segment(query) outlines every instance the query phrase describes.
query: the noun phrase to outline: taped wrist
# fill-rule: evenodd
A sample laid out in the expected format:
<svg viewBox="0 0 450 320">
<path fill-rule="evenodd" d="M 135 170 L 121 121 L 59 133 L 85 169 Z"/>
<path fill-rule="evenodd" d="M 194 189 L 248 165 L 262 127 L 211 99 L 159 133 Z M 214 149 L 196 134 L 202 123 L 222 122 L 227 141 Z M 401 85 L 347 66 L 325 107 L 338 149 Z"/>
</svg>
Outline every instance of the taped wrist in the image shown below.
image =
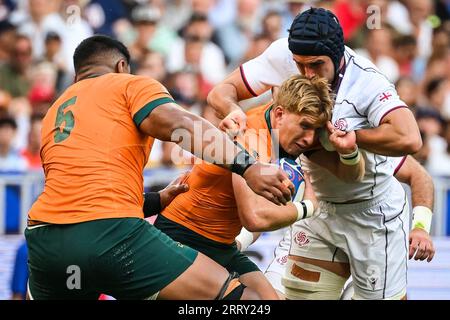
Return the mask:
<svg viewBox="0 0 450 320">
<path fill-rule="evenodd" d="M 430 233 L 432 218 L 432 211 L 428 208 L 424 206 L 417 206 L 413 208 L 413 214 L 412 229 L 419 228 L 424 230 L 428 233 Z"/>
<path fill-rule="evenodd" d="M 315 210 L 312 201 L 308 200 L 304 200 L 302 201 L 297 201 L 293 202 L 297 209 L 297 214 L 298 214 L 296 222 L 297 221 L 313 216 Z"/>
<path fill-rule="evenodd" d="M 150 193 L 145 193 L 143 194 L 144 198 L 144 202 L 143 209 L 144 217 L 146 218 L 160 213 L 162 209 L 161 206 L 161 201 L 159 192 L 148 192 Z"/>
<path fill-rule="evenodd" d="M 241 150 L 238 152 L 233 160 L 233 163 L 231 167 L 231 172 L 235 173 L 241 176 L 243 176 L 245 172 L 249 167 L 255 163 L 256 163 L 256 159 L 248 153 L 248 151 L 243 148 L 238 142 L 234 141 L 234 142 Z"/>
<path fill-rule="evenodd" d="M 351 166 L 359 163 L 361 158 L 361 155 L 359 151 L 359 150 L 358 146 L 355 151 L 349 154 L 339 154 L 340 158 L 340 160 L 343 164 Z"/>
<path fill-rule="evenodd" d="M 240 251 L 242 252 L 246 250 L 253 242 L 254 239 L 253 234 L 244 228 L 242 228 L 240 234 L 235 238 L 240 244 Z"/>
</svg>

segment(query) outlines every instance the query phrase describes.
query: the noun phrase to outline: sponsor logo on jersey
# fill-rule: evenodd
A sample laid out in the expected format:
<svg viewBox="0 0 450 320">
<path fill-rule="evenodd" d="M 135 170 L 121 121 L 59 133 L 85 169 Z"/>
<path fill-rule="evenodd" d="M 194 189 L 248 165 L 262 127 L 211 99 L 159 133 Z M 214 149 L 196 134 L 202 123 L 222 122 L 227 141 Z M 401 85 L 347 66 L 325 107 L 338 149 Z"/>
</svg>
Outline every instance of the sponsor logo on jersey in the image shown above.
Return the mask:
<svg viewBox="0 0 450 320">
<path fill-rule="evenodd" d="M 296 233 L 294 237 L 294 241 L 301 247 L 307 245 L 310 241 L 305 233 L 306 232 L 301 231 L 297 233 Z"/>
<path fill-rule="evenodd" d="M 346 120 L 343 118 L 336 120 L 334 124 L 334 127 L 342 131 L 346 131 L 347 127 L 348 129 L 348 124 Z"/>
<path fill-rule="evenodd" d="M 281 265 L 285 265 L 287 262 L 288 256 L 286 255 L 283 256 L 278 258 L 277 259 L 276 261 Z"/>
</svg>

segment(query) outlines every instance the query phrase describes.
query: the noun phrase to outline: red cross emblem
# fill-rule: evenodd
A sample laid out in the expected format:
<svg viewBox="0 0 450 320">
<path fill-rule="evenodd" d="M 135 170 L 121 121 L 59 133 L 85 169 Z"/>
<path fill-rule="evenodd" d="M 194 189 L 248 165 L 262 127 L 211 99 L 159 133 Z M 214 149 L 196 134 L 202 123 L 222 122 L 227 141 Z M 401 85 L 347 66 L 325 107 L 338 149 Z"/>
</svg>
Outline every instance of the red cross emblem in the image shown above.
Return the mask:
<svg viewBox="0 0 450 320">
<path fill-rule="evenodd" d="M 392 94 L 388 93 L 384 93 L 380 96 L 380 100 L 378 101 L 383 102 L 385 102 L 383 101 L 389 100 L 390 97 L 392 97 Z"/>
</svg>

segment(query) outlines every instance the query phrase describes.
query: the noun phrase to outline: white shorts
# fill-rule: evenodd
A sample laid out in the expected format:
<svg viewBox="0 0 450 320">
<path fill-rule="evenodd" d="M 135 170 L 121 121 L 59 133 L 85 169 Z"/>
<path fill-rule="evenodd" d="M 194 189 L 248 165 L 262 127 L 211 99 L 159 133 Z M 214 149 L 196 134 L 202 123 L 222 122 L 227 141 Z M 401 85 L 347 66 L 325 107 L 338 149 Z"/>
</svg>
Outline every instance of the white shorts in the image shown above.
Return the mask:
<svg viewBox="0 0 450 320">
<path fill-rule="evenodd" d="M 290 229 L 290 234 L 286 233 L 275 252 L 275 258 L 266 271 L 266 277 L 278 291 L 284 292 L 279 275 L 284 275 L 285 263 L 288 254 L 305 257 L 315 259 L 349 263 L 353 280 L 355 292 L 355 298 L 366 299 L 387 299 L 398 295 L 402 292 L 406 292 L 406 280 L 408 251 L 409 207 L 405 193 L 400 183 L 393 183 L 389 191 L 377 198 L 363 202 L 339 205 L 321 201 L 321 212 L 318 216 L 296 222 Z M 290 242 L 290 249 L 286 246 Z"/>
</svg>

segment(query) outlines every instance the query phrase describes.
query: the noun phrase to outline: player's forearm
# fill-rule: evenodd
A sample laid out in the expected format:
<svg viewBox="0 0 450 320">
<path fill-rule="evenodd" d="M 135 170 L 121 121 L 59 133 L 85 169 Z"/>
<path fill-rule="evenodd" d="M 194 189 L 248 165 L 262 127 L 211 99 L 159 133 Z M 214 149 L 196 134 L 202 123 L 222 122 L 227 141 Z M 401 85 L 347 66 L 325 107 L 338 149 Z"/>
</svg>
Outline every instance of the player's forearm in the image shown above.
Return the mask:
<svg viewBox="0 0 450 320">
<path fill-rule="evenodd" d="M 296 206 L 290 202 L 284 206 L 267 206 L 263 206 L 259 203 L 254 204 L 254 208 L 244 213 L 247 217 L 242 222 L 245 228 L 252 232 L 256 232 L 273 231 L 288 226 L 292 224 L 296 221 L 298 216 L 298 212 Z"/>
<path fill-rule="evenodd" d="M 366 129 L 361 129 L 356 131 L 357 143 L 359 147 L 373 153 L 390 156 L 401 156 L 414 153 L 420 149 L 422 144 L 420 134 L 414 130 L 412 130 L 407 132 L 395 130 L 397 128 L 387 123 L 376 128 Z"/>
<path fill-rule="evenodd" d="M 183 120 L 179 122 L 182 130 L 182 134 L 171 138 L 184 149 L 190 152 L 199 158 L 234 172 L 239 173 L 235 171 L 236 165 L 246 166 L 255 161 L 247 152 L 237 147 L 233 141 L 224 133 L 216 128 L 209 122 L 193 114 L 186 114 Z"/>
<path fill-rule="evenodd" d="M 336 175 L 340 180 L 351 183 L 354 182 L 361 182 L 365 174 L 365 161 L 364 157 L 362 155 L 358 156 L 360 157 L 358 162 L 354 164 L 346 164 L 341 161 L 340 160 L 337 166 L 337 173 Z"/>
<path fill-rule="evenodd" d="M 235 175 L 233 175 L 233 187 L 239 215 L 242 224 L 248 231 L 255 232 L 272 231 L 289 225 L 295 222 L 298 217 L 298 212 L 296 207 L 290 202 L 284 206 L 279 206 L 256 194 L 251 190 L 242 178 Z"/>
<path fill-rule="evenodd" d="M 248 159 L 248 153 L 245 154 L 245 159 L 235 158 L 242 155 L 241 149 L 237 147 L 229 137 L 206 120 L 198 116 L 183 109 L 175 104 L 169 104 L 157 108 L 140 124 L 140 130 L 145 133 L 153 137 L 163 141 L 171 141 L 176 143 L 182 148 L 200 158 L 237 173 L 241 174 L 238 169 L 239 165 L 247 167 L 248 162 L 254 158 Z M 238 166 L 235 161 L 239 160 Z"/>
<path fill-rule="evenodd" d="M 207 100 L 208 104 L 215 110 L 217 116 L 222 119 L 226 116 L 231 112 L 235 110 L 240 108 L 238 104 L 238 97 L 237 90 L 235 86 L 229 83 L 221 83 L 212 89 L 208 95 Z"/>
<path fill-rule="evenodd" d="M 411 182 L 410 184 L 412 192 L 411 196 L 412 200 L 412 206 L 415 207 L 420 206 L 424 206 L 432 210 L 434 205 L 434 185 L 431 177 L 427 173 L 422 175 L 415 175 L 411 178 Z M 425 170 L 422 166 L 419 170 Z"/>
</svg>

